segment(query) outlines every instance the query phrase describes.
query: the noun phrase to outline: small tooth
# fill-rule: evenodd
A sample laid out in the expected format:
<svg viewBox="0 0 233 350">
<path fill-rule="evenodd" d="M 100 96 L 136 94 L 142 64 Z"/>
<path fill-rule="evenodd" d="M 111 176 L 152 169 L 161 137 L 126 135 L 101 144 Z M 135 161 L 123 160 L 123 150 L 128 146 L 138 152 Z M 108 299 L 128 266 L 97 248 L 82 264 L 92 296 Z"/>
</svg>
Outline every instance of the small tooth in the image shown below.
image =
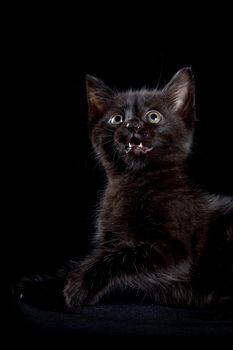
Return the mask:
<svg viewBox="0 0 233 350">
<path fill-rule="evenodd" d="M 132 148 L 132 146 L 130 142 L 129 143 L 129 147 Z"/>
<path fill-rule="evenodd" d="M 143 147 L 142 142 L 140 142 L 139 147 L 142 148 Z"/>
</svg>

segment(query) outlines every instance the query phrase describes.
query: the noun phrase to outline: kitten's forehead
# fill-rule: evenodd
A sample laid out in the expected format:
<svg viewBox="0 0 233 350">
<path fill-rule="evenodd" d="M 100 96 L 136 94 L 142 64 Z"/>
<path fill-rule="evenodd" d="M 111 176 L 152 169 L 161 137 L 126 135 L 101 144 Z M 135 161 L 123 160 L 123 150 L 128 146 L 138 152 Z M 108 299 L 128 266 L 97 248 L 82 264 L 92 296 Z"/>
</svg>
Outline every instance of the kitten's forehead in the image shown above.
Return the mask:
<svg viewBox="0 0 233 350">
<path fill-rule="evenodd" d="M 138 114 L 140 111 L 154 104 L 158 103 L 159 99 L 159 92 L 155 90 L 149 90 L 144 89 L 140 90 L 136 90 L 136 91 L 131 90 L 124 92 L 120 92 L 116 94 L 115 99 L 116 106 L 120 108 L 125 110 L 126 115 Z"/>
</svg>

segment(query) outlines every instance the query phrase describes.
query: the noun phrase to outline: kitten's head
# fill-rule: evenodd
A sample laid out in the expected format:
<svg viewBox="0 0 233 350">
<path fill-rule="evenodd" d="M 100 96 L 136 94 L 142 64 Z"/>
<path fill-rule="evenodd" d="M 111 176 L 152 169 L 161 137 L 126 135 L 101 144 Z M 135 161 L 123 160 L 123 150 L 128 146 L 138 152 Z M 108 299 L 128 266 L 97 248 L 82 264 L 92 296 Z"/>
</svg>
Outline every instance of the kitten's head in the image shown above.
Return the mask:
<svg viewBox="0 0 233 350">
<path fill-rule="evenodd" d="M 120 170 L 137 171 L 146 167 L 149 165 L 161 167 L 167 164 L 179 165 L 183 163 L 189 152 L 192 140 L 193 126 L 195 118 L 194 89 L 194 82 L 192 72 L 190 68 L 184 68 L 178 72 L 164 88 L 159 90 L 155 89 L 154 90 L 144 89 L 136 91 L 116 92 L 111 89 L 100 80 L 88 75 L 86 79 L 89 111 L 89 120 L 91 139 L 96 152 L 106 169 L 114 168 Z"/>
</svg>

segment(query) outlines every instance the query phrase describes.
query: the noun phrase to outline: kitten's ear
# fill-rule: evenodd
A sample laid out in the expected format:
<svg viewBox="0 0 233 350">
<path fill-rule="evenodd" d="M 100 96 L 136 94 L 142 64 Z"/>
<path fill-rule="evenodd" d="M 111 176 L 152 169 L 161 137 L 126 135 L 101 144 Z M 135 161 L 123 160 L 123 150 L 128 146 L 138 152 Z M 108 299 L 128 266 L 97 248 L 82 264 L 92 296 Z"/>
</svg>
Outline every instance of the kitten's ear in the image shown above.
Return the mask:
<svg viewBox="0 0 233 350">
<path fill-rule="evenodd" d="M 113 91 L 102 81 L 101 80 L 89 75 L 86 75 L 86 84 L 87 96 L 89 112 L 89 116 L 92 118 L 100 117 L 105 113 L 108 108 L 113 96 Z"/>
<path fill-rule="evenodd" d="M 193 74 L 191 68 L 187 67 L 178 71 L 166 86 L 164 87 L 163 92 L 170 107 L 172 111 L 184 117 L 188 117 L 194 111 L 195 103 L 195 86 Z"/>
</svg>

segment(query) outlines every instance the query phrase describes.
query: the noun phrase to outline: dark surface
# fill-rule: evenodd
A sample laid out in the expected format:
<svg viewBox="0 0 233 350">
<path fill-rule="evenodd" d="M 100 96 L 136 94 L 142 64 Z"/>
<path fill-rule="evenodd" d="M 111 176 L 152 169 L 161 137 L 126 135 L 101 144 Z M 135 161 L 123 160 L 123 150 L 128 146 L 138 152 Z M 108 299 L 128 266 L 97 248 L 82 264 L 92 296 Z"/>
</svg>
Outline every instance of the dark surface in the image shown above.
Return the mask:
<svg viewBox="0 0 233 350">
<path fill-rule="evenodd" d="M 75 314 L 43 310 L 31 305 L 20 302 L 14 302 L 15 324 L 20 325 L 21 335 L 25 334 L 38 335 L 54 335 L 58 336 L 64 335 L 89 336 L 99 335 L 100 336 L 108 335 L 117 336 L 159 336 L 174 337 L 219 336 L 233 336 L 233 320 L 221 320 L 215 319 L 212 313 L 208 311 L 182 309 L 150 305 L 105 305 L 85 307 L 81 307 Z"/>
</svg>

